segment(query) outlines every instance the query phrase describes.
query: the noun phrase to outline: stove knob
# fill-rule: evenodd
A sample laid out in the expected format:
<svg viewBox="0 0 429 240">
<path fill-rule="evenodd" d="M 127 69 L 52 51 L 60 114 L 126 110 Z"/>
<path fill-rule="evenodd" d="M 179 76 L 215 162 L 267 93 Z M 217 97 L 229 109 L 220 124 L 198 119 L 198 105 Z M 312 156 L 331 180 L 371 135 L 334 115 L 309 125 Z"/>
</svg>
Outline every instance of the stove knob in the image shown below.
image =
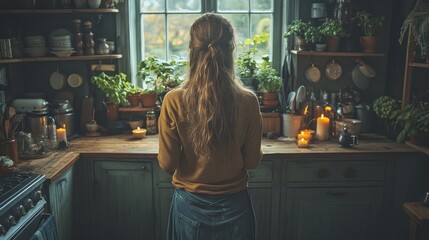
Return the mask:
<svg viewBox="0 0 429 240">
<path fill-rule="evenodd" d="M 33 201 L 31 199 L 27 199 L 25 203 L 25 206 L 27 211 L 33 208 L 34 206 Z"/>
<path fill-rule="evenodd" d="M 0 235 L 4 235 L 6 232 L 6 231 L 5 227 L 1 224 L 0 225 Z"/>
<path fill-rule="evenodd" d="M 35 192 L 34 197 L 34 202 L 36 203 L 43 198 L 42 196 L 42 192 L 39 190 Z"/>
<path fill-rule="evenodd" d="M 10 215 L 7 219 L 7 224 L 8 222 L 9 227 L 15 226 L 16 225 L 16 221 L 14 216 Z"/>
<path fill-rule="evenodd" d="M 26 213 L 26 211 L 23 205 L 19 205 L 17 209 L 18 216 L 20 216 L 20 217 L 25 215 Z"/>
</svg>

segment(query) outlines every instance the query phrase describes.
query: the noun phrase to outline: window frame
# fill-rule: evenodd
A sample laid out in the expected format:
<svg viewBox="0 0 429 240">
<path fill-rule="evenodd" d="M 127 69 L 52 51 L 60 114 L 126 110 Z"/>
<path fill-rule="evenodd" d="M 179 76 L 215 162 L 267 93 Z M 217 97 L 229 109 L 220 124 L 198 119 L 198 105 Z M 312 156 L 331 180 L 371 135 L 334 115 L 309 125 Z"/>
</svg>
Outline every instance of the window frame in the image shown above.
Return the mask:
<svg viewBox="0 0 429 240">
<path fill-rule="evenodd" d="M 137 66 L 137 64 L 142 57 L 142 52 L 139 48 L 144 40 L 142 38 L 141 27 L 142 17 L 145 13 L 140 13 L 140 1 L 126 1 L 128 6 L 124 7 L 130 12 L 125 16 L 131 29 L 135 29 L 135 31 L 130 30 L 127 32 L 128 36 L 128 44 L 126 51 L 129 51 L 127 55 L 130 59 L 129 64 L 132 65 L 124 68 L 128 70 L 132 83 L 137 84 L 136 71 L 133 66 Z M 273 0 L 273 11 L 272 26 L 270 36 L 272 40 L 272 53 L 271 60 L 273 67 L 280 72 L 281 70 L 285 51 L 277 51 L 274 49 L 284 49 L 285 42 L 283 37 L 283 33 L 285 28 L 285 24 L 283 24 L 287 18 L 287 10 L 294 6 L 289 3 L 294 1 L 282 0 Z M 217 0 L 201 0 L 201 12 L 195 12 L 201 14 L 205 12 L 209 12 L 217 7 Z M 159 13 L 164 15 L 166 19 L 170 13 L 166 11 L 160 11 Z M 231 13 L 250 13 L 250 11 L 231 11 Z M 165 29 L 168 29 L 167 22 L 165 20 Z M 167 33 L 166 37 L 168 37 L 168 30 Z M 254 12 L 259 13 L 259 11 L 255 11 Z M 172 13 L 176 15 L 176 12 Z M 267 12 L 261 11 L 265 13 Z M 124 41 L 125 45 L 126 41 Z"/>
</svg>

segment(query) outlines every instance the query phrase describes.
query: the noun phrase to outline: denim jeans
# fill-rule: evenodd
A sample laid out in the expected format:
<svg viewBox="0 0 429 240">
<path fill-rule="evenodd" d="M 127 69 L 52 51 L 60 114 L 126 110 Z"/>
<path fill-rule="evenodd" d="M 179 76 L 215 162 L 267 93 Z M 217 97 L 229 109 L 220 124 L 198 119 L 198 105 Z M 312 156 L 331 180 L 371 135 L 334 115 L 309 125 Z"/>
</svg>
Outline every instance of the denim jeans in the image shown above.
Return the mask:
<svg viewBox="0 0 429 240">
<path fill-rule="evenodd" d="M 167 236 L 167 240 L 215 240 L 219 239 L 226 240 L 255 240 L 255 217 L 251 200 L 247 189 L 239 192 L 227 195 L 210 195 L 191 193 L 181 189 L 175 189 L 172 200 L 169 218 Z"/>
</svg>

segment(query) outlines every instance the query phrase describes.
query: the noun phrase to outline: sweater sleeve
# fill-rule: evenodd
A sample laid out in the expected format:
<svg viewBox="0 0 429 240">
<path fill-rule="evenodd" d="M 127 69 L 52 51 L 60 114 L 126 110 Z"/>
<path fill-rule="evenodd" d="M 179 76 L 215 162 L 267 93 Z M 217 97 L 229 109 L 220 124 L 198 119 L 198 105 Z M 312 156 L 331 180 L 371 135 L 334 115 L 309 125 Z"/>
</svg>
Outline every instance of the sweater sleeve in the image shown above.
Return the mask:
<svg viewBox="0 0 429 240">
<path fill-rule="evenodd" d="M 177 167 L 182 149 L 180 140 L 177 129 L 177 124 L 174 117 L 171 99 L 167 94 L 164 98 L 158 122 L 159 136 L 159 144 L 158 161 L 161 168 L 168 173 L 172 175 Z"/>
<path fill-rule="evenodd" d="M 259 106 L 258 100 L 255 96 L 249 105 L 250 109 L 249 123 L 246 132 L 246 137 L 244 142 L 243 151 L 243 156 L 245 163 L 247 169 L 251 169 L 256 168 L 259 164 L 261 160 L 262 156 L 261 148 L 262 128 L 262 117 Z"/>
</svg>

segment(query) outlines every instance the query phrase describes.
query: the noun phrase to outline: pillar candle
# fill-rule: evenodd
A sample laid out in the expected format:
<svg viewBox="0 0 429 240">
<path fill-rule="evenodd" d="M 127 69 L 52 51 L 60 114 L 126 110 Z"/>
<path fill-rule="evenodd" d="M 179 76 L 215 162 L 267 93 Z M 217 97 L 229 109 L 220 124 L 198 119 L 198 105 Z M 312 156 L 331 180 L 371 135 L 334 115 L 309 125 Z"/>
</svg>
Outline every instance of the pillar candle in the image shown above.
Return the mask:
<svg viewBox="0 0 429 240">
<path fill-rule="evenodd" d="M 329 126 L 330 120 L 328 117 L 324 117 L 323 113 L 321 116 L 317 118 L 316 137 L 317 139 L 322 140 L 327 140 L 329 137 Z"/>
<path fill-rule="evenodd" d="M 65 141 L 67 141 L 67 135 L 65 127 L 61 128 L 59 128 L 56 130 L 57 140 L 58 143 Z"/>
</svg>

